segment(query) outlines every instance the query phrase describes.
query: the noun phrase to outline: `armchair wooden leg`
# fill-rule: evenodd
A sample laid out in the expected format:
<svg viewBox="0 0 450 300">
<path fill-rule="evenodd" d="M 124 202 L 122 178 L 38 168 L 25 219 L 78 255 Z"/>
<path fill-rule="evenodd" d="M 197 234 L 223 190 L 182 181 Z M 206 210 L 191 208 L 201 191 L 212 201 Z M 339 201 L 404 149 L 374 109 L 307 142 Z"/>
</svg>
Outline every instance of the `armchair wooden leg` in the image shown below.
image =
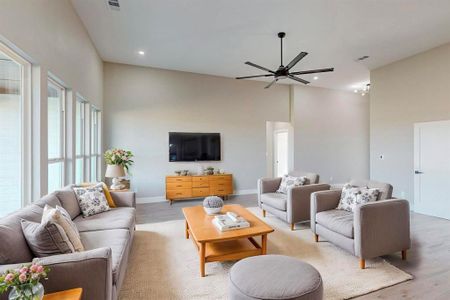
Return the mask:
<svg viewBox="0 0 450 300">
<path fill-rule="evenodd" d="M 365 269 L 365 259 L 360 259 L 360 263 L 359 264 L 361 269 Z"/>
<path fill-rule="evenodd" d="M 293 223 L 290 224 L 291 230 L 292 231 L 294 231 L 295 227 L 295 224 Z"/>
<path fill-rule="evenodd" d="M 407 250 L 402 250 L 401 254 L 402 252 L 402 260 L 406 260 L 407 258 Z"/>
<path fill-rule="evenodd" d="M 266 217 L 266 211 L 264 210 L 262 210 L 263 217 Z"/>
<path fill-rule="evenodd" d="M 315 241 L 316 243 L 319 242 L 319 235 L 317 234 L 315 234 Z"/>
</svg>

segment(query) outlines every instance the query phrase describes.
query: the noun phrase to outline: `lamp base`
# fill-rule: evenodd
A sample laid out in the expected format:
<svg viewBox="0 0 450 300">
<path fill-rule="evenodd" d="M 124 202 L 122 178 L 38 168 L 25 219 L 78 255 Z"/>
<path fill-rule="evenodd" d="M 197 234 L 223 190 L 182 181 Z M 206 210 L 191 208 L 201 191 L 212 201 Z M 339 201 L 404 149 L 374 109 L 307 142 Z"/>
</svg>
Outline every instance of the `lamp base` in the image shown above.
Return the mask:
<svg viewBox="0 0 450 300">
<path fill-rule="evenodd" d="M 125 188 L 125 185 L 124 185 L 120 183 L 120 179 L 118 177 L 114 177 L 112 180 L 112 185 L 110 187 L 111 190 L 120 190 Z"/>
</svg>

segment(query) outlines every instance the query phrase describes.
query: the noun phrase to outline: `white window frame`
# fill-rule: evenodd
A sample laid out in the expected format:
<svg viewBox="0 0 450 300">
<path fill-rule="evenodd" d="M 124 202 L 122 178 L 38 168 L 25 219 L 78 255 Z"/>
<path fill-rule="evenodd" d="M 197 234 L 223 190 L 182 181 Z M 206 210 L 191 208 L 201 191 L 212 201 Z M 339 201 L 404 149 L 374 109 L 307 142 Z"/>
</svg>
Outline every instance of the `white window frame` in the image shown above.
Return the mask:
<svg viewBox="0 0 450 300">
<path fill-rule="evenodd" d="M 66 183 L 66 171 L 65 173 L 67 163 L 66 158 L 67 157 L 66 152 L 66 118 L 65 114 L 66 110 L 66 95 L 67 91 L 66 88 L 55 79 L 50 76 L 47 79 L 47 85 L 51 84 L 61 90 L 61 94 L 62 98 L 61 101 L 60 124 L 62 125 L 60 131 L 60 157 L 56 158 L 49 158 L 47 149 L 47 165 L 49 166 L 56 163 L 62 163 L 62 172 L 61 176 L 62 176 L 61 180 L 63 187 Z M 47 188 L 49 185 L 49 179 L 47 174 Z M 48 100 L 48 94 L 47 96 L 47 102 Z M 47 118 L 47 124 L 48 122 L 48 116 Z M 48 128 L 47 133 L 48 135 Z"/>
<path fill-rule="evenodd" d="M 77 152 L 77 146 L 78 148 L 77 141 L 78 143 L 77 137 L 75 132 L 75 182 L 78 183 L 86 182 L 87 176 L 86 178 L 87 173 L 86 171 L 87 167 L 86 158 L 86 113 L 88 103 L 81 95 L 77 94 L 76 97 L 76 105 L 81 104 L 80 113 L 81 118 L 80 123 L 81 121 L 81 127 L 80 131 L 81 135 L 81 144 L 80 146 L 81 152 L 79 155 Z M 77 163 L 78 159 L 82 159 L 82 178 L 81 182 L 76 182 L 77 178 L 76 176 L 77 172 Z M 75 127 L 77 126 L 78 118 L 75 121 Z M 76 113 L 77 106 L 75 109 L 75 117 Z"/>
<path fill-rule="evenodd" d="M 13 50 L 1 42 L 0 43 L 0 51 L 9 57 L 21 66 L 21 90 L 22 94 L 21 105 L 21 162 L 21 207 L 25 206 L 31 203 L 32 185 L 32 169 L 31 165 L 32 161 L 32 130 L 31 126 L 32 122 L 31 97 L 31 63 Z"/>
<path fill-rule="evenodd" d="M 92 105 L 91 104 L 90 116 L 91 114 L 90 131 L 90 160 L 89 158 L 91 168 L 92 164 L 93 159 L 97 168 L 93 177 L 92 170 L 90 170 L 90 177 L 91 181 L 100 181 L 100 170 L 101 162 L 100 164 L 101 154 L 101 110 Z"/>
</svg>

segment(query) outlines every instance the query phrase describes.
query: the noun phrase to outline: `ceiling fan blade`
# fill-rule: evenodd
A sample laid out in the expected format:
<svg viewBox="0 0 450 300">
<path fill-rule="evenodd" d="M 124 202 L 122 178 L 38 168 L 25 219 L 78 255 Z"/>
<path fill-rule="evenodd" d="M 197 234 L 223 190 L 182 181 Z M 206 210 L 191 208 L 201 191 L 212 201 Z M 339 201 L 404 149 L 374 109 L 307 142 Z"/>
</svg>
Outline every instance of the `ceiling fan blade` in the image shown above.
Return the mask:
<svg viewBox="0 0 450 300">
<path fill-rule="evenodd" d="M 252 66 L 261 70 L 263 70 L 271 73 L 275 73 L 275 72 L 264 67 L 258 65 L 248 61 L 244 63 L 251 66 Z"/>
<path fill-rule="evenodd" d="M 300 52 L 286 67 L 287 70 L 291 69 L 294 66 L 309 53 L 305 52 Z"/>
<path fill-rule="evenodd" d="M 334 70 L 334 68 L 326 68 L 322 69 L 308 70 L 303 71 L 293 72 L 289 73 L 292 75 L 312 74 L 317 73 L 329 72 L 333 72 Z"/>
<path fill-rule="evenodd" d="M 308 84 L 311 83 L 303 79 L 296 77 L 292 75 L 288 75 L 288 79 L 289 78 L 296 81 L 300 82 L 304 84 Z"/>
<path fill-rule="evenodd" d="M 272 82 L 265 87 L 265 89 L 266 89 L 270 88 L 273 84 L 277 82 L 278 80 L 276 77 Z"/>
<path fill-rule="evenodd" d="M 258 75 L 248 76 L 236 77 L 236 79 L 246 79 L 250 78 L 265 77 L 270 77 L 275 75 L 273 74 L 265 74 L 263 75 Z"/>
</svg>

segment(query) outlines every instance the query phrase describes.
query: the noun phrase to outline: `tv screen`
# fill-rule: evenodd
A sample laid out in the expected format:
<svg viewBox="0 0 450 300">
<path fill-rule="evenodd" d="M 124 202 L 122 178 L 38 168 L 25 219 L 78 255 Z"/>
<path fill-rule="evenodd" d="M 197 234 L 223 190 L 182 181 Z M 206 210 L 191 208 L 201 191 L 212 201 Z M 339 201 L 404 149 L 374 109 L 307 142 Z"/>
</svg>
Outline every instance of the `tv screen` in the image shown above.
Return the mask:
<svg viewBox="0 0 450 300">
<path fill-rule="evenodd" d="M 169 132 L 169 162 L 186 161 L 217 161 L 221 160 L 220 133 L 191 133 Z"/>
</svg>

